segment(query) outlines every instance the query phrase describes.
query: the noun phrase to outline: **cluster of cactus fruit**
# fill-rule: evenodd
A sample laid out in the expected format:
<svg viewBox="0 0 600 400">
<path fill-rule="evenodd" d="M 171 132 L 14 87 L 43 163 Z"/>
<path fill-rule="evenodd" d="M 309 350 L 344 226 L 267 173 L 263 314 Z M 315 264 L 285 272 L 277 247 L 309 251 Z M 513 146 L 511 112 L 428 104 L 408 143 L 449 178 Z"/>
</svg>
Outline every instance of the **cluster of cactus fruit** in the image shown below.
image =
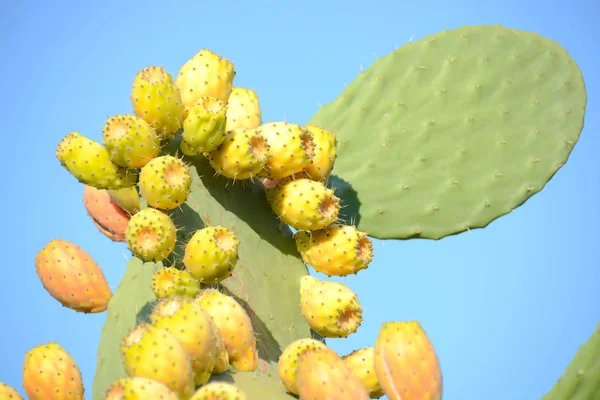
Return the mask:
<svg viewBox="0 0 600 400">
<path fill-rule="evenodd" d="M 182 66 L 175 79 L 160 66 L 146 67 L 136 75 L 131 94 L 132 113 L 110 117 L 102 130 L 102 144 L 73 131 L 61 140 L 55 153 L 62 166 L 83 185 L 83 201 L 88 215 L 101 233 L 115 242 L 125 242 L 133 255 L 120 285 L 113 294 L 98 263 L 75 243 L 54 238 L 35 256 L 36 271 L 46 291 L 64 306 L 82 313 L 108 312 L 99 349 L 93 396 L 94 400 L 171 399 L 189 400 L 218 399 L 345 399 L 440 400 L 443 389 L 441 366 L 432 343 L 418 321 L 383 322 L 374 344 L 341 357 L 326 344 L 325 338 L 346 338 L 358 330 L 364 318 L 358 295 L 343 283 L 310 277 L 306 265 L 329 277 L 348 277 L 368 268 L 374 257 L 371 237 L 405 239 L 413 237 L 436 238 L 483 226 L 512 210 L 541 188 L 564 163 L 581 131 L 586 100 L 582 77 L 576 65 L 558 45 L 539 36 L 497 26 L 483 26 L 447 31 L 410 44 L 377 62 L 304 126 L 283 121 L 263 123 L 257 93 L 234 85 L 234 63 L 209 50 L 203 49 Z M 82 376 L 73 358 L 58 344 L 53 342 L 31 349 L 24 358 L 23 387 L 30 400 L 84 399 Z M 21 399 L 15 390 L 3 384 L 0 395 Z M 393 169 L 398 175 L 389 182 L 383 176 Z M 543 105 L 544 95 L 551 95 L 551 105 Z"/>
</svg>

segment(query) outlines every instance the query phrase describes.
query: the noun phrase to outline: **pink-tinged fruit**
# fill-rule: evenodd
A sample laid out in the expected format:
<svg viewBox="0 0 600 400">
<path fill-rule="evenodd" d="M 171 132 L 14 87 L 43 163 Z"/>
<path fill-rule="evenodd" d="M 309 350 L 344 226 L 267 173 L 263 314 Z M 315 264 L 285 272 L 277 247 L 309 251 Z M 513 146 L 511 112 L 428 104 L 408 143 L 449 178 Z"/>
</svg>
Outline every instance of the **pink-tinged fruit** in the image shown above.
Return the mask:
<svg viewBox="0 0 600 400">
<path fill-rule="evenodd" d="M 88 215 L 92 220 L 100 232 L 113 241 L 118 242 L 124 242 L 126 229 L 130 219 L 130 215 L 113 201 L 107 190 L 101 190 L 85 184 L 84 188 L 83 201 Z"/>
</svg>

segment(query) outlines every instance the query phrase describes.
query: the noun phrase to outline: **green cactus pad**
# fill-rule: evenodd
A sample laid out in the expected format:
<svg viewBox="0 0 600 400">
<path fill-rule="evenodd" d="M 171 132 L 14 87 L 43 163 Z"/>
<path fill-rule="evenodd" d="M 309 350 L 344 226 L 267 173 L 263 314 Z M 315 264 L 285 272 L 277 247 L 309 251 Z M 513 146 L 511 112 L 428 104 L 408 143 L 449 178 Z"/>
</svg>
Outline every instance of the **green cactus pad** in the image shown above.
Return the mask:
<svg viewBox="0 0 600 400">
<path fill-rule="evenodd" d="M 461 28 L 442 32 L 408 44 L 377 61 L 344 90 L 340 97 L 320 109 L 309 122 L 336 133 L 339 142 L 337 158 L 330 183 L 345 203 L 348 222 L 355 221 L 359 229 L 381 239 L 429 238 L 438 239 L 472 229 L 485 227 L 493 220 L 510 212 L 542 189 L 568 158 L 583 128 L 587 96 L 581 71 L 566 51 L 556 43 L 537 34 L 492 25 Z"/>
</svg>

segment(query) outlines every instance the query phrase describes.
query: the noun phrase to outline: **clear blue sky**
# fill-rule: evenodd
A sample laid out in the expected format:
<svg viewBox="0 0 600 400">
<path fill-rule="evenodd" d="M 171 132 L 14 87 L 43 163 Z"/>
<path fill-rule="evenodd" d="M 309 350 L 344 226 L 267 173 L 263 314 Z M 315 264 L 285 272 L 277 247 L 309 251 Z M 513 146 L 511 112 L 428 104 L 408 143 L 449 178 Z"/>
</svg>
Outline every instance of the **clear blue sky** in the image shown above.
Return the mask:
<svg viewBox="0 0 600 400">
<path fill-rule="evenodd" d="M 1 306 L 0 380 L 21 391 L 21 365 L 27 349 L 51 340 L 60 342 L 80 365 L 89 394 L 93 380 L 97 345 L 105 315 L 82 315 L 63 308 L 45 292 L 35 273 L 34 258 L 38 250 L 55 237 L 72 240 L 90 252 L 103 268 L 113 289 L 119 283 L 128 255 L 124 245 L 113 244 L 99 234 L 86 215 L 81 199 L 82 189 L 55 160 L 54 149 L 64 135 L 74 129 L 99 141 L 106 117 L 131 110 L 128 96 L 135 73 L 146 65 L 159 64 L 175 75 L 182 64 L 205 46 L 236 62 L 236 85 L 254 88 L 260 96 L 264 119 L 306 123 L 321 104 L 332 101 L 356 75 L 376 59 L 411 39 L 464 25 L 496 23 L 545 35 L 563 45 L 583 70 L 589 96 L 584 131 L 567 164 L 542 191 L 515 212 L 492 223 L 488 228 L 439 241 L 375 242 L 376 259 L 367 273 L 342 280 L 359 294 L 367 318 L 359 331 L 346 340 L 329 340 L 332 347 L 341 353 L 373 344 L 380 324 L 387 320 L 418 319 L 426 329 L 441 359 L 445 386 L 445 400 L 538 400 L 553 384 L 600 319 L 599 195 L 600 191 L 599 121 L 600 74 L 598 48 L 600 7 L 595 0 L 555 1 L 507 0 L 501 2 L 449 1 L 279 1 L 173 1 L 33 2 L 1 1 L 0 24 L 2 137 L 5 145 L 0 202 L 4 211 Z"/>
</svg>

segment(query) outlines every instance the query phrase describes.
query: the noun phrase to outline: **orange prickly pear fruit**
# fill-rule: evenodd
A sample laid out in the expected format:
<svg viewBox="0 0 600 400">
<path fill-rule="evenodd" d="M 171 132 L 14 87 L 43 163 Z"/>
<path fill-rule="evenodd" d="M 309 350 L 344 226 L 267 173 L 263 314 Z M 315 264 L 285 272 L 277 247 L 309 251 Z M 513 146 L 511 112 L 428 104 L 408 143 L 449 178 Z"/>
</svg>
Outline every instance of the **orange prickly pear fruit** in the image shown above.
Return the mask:
<svg viewBox="0 0 600 400">
<path fill-rule="evenodd" d="M 103 234 L 113 241 L 118 242 L 125 242 L 125 232 L 131 216 L 123 209 L 113 201 L 107 190 L 101 190 L 85 184 L 83 199 L 87 213 L 99 230 Z"/>
<path fill-rule="evenodd" d="M 0 399 L 5 400 L 24 400 L 17 391 L 13 388 L 1 382 L 0 383 Z"/>
<path fill-rule="evenodd" d="M 298 395 L 297 380 L 297 370 L 299 357 L 304 354 L 315 351 L 330 350 L 323 342 L 310 338 L 305 338 L 294 341 L 287 346 L 279 357 L 278 366 L 278 372 L 281 382 L 288 391 L 293 394 Z"/>
<path fill-rule="evenodd" d="M 356 350 L 347 355 L 342 358 L 346 365 L 351 369 L 353 373 L 359 377 L 368 391 L 371 399 L 378 399 L 384 395 L 383 391 L 378 381 L 374 368 L 374 357 L 373 359 L 374 350 L 372 347 Z"/>
</svg>

